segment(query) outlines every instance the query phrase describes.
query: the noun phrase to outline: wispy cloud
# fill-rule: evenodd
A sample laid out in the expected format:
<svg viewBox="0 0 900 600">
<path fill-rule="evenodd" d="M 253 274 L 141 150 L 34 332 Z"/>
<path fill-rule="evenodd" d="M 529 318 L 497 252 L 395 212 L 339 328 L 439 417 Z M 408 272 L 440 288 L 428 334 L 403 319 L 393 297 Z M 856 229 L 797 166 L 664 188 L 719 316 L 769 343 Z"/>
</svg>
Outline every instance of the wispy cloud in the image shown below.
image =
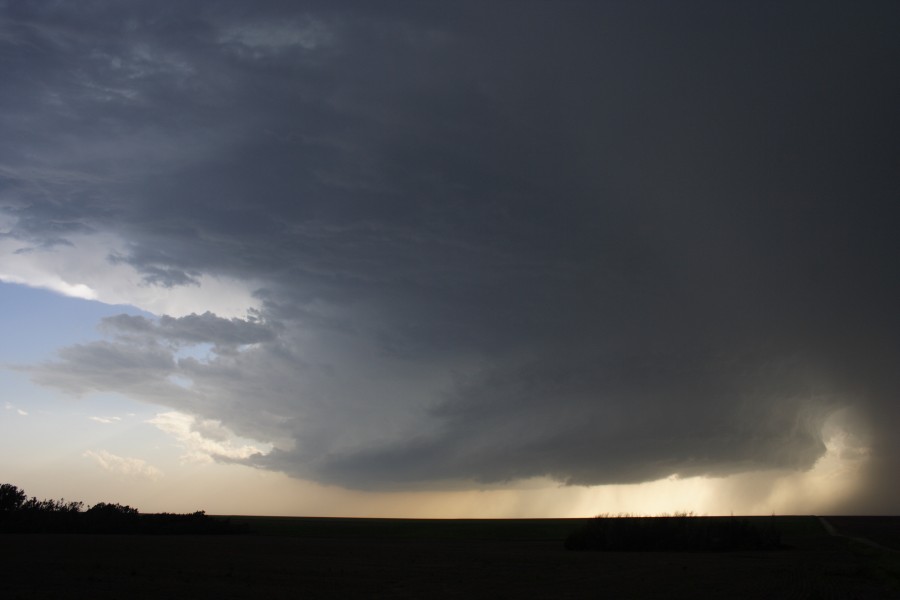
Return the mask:
<svg viewBox="0 0 900 600">
<path fill-rule="evenodd" d="M 143 460 L 137 458 L 117 456 L 105 450 L 89 450 L 84 452 L 83 456 L 92 460 L 100 467 L 104 470 L 114 474 L 155 481 L 163 476 L 162 471 Z"/>
<path fill-rule="evenodd" d="M 246 50 L 251 51 L 254 58 L 261 58 L 267 55 L 298 49 L 309 51 L 328 46 L 334 43 L 334 32 L 321 20 L 307 18 L 288 23 L 282 21 L 250 23 L 245 22 L 224 27 L 220 33 L 219 40 L 223 45 L 239 46 Z"/>
<path fill-rule="evenodd" d="M 112 424 L 121 421 L 121 417 L 110 417 L 90 416 L 89 419 L 96 422 L 104 424 Z"/>
<path fill-rule="evenodd" d="M 4 406 L 5 409 L 11 411 L 15 411 L 17 415 L 24 416 L 28 416 L 28 412 L 22 409 L 15 407 L 12 403 L 6 402 Z"/>
</svg>

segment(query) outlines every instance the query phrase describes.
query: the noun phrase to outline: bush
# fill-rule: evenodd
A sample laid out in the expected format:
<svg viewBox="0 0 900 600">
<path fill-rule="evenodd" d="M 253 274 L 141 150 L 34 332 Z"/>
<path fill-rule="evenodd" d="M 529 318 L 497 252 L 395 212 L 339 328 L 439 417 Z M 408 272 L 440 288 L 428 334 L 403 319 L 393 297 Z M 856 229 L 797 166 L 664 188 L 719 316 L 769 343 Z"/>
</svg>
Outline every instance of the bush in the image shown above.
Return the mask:
<svg viewBox="0 0 900 600">
<path fill-rule="evenodd" d="M 565 545 L 568 550 L 593 551 L 718 551 L 741 550 L 766 550 L 780 547 L 780 537 L 774 525 L 774 519 L 765 525 L 752 523 L 748 520 L 731 517 L 696 517 L 683 515 L 658 517 L 599 517 L 590 520 L 567 537 Z"/>
<path fill-rule="evenodd" d="M 107 503 L 101 502 L 88 509 L 84 515 L 84 526 L 86 530 L 95 533 L 131 533 L 137 530 L 139 518 L 138 510 L 129 506 L 116 503 Z"/>
</svg>

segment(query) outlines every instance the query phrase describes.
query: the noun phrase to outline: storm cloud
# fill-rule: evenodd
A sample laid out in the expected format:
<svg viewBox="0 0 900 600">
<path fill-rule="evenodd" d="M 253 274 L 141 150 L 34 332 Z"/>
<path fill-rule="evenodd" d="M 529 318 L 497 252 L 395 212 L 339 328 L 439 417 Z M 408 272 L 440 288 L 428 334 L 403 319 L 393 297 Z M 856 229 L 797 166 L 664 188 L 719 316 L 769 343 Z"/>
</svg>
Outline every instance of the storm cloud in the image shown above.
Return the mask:
<svg viewBox="0 0 900 600">
<path fill-rule="evenodd" d="M 178 3 L 97 4 L 1 4 L 0 209 L 4 219 L 0 275 L 40 253 L 78 253 L 80 239 L 114 236 L 107 263 L 134 268 L 145 290 L 201 287 L 203 275 L 245 282 L 258 303 L 242 318 L 226 318 L 203 306 L 188 316 L 116 317 L 102 323 L 108 339 L 61 350 L 56 362 L 29 367 L 36 381 L 76 393 L 113 390 L 221 423 L 239 435 L 274 445 L 273 451 L 239 460 L 309 479 L 358 488 L 424 487 L 449 482 L 476 486 L 544 475 L 571 484 L 617 483 L 774 469 L 808 470 L 824 452 L 823 425 L 838 410 L 853 409 L 854 426 L 872 448 L 873 482 L 896 464 L 900 349 L 898 198 L 900 11 L 896 3 L 837 4 L 605 3 Z M 896 508 L 896 491 L 879 488 L 876 501 Z M 184 350 L 204 343 L 213 348 L 204 359 Z"/>
</svg>

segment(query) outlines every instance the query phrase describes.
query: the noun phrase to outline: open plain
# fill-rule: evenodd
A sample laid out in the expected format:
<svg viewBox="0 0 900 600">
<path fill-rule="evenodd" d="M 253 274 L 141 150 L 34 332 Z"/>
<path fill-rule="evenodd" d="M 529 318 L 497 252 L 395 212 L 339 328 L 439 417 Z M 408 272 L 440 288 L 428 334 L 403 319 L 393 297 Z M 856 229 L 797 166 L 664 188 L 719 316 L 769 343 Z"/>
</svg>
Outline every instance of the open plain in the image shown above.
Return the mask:
<svg viewBox="0 0 900 600">
<path fill-rule="evenodd" d="M 231 517 L 231 521 L 247 531 L 237 535 L 77 535 L 25 534 L 0 536 L 3 598 L 349 598 L 489 597 L 494 598 L 835 598 L 900 598 L 898 553 L 829 535 L 816 517 L 776 517 L 785 548 L 772 551 L 704 553 L 680 552 L 572 552 L 564 549 L 564 538 L 581 520 L 412 520 Z"/>
</svg>

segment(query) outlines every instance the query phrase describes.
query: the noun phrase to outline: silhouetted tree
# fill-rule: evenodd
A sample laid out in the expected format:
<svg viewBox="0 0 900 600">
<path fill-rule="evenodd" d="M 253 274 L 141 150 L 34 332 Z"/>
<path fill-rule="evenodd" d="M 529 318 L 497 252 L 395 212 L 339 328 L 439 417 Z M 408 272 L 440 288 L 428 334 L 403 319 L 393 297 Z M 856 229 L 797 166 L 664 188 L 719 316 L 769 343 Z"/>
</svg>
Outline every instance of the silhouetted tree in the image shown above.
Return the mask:
<svg viewBox="0 0 900 600">
<path fill-rule="evenodd" d="M 131 533 L 136 531 L 139 526 L 139 514 L 137 509 L 129 506 L 116 503 L 107 503 L 101 502 L 88 509 L 84 516 L 89 530 L 102 533 L 106 532 Z"/>
<path fill-rule="evenodd" d="M 2 484 L 0 487 L 0 512 L 8 512 L 20 510 L 23 505 L 26 501 L 27 497 L 26 493 L 15 486 L 10 484 Z"/>
<path fill-rule="evenodd" d="M 66 502 L 65 499 L 55 500 L 50 499 L 40 500 L 36 497 L 32 497 L 23 503 L 19 510 L 44 513 L 61 513 L 70 514 L 82 512 L 84 504 L 76 501 Z"/>
<path fill-rule="evenodd" d="M 87 509 L 87 514 L 92 515 L 102 515 L 116 517 L 125 517 L 138 515 L 138 509 L 129 506 L 116 503 L 107 503 L 101 502 Z"/>
<path fill-rule="evenodd" d="M 192 534 L 210 534 L 241 533 L 245 530 L 231 525 L 229 521 L 218 518 L 207 517 L 202 510 L 189 514 L 140 514 L 136 508 L 116 503 L 99 502 L 84 511 L 84 503 L 61 500 L 28 498 L 24 491 L 11 484 L 0 484 L 0 532 L 91 533 Z"/>
</svg>

